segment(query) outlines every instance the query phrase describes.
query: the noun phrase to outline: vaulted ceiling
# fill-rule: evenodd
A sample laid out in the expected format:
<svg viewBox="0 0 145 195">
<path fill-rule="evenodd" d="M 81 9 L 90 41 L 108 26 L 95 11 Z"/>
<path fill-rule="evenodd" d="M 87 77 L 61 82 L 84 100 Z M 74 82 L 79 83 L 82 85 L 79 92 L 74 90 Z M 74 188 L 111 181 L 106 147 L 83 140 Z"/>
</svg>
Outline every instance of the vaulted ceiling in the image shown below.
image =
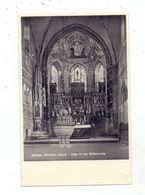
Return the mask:
<svg viewBox="0 0 145 195">
<path fill-rule="evenodd" d="M 68 26 L 75 24 L 77 24 L 85 26 L 92 30 L 93 32 L 97 34 L 103 39 L 109 50 L 112 58 L 112 64 L 116 64 L 119 58 L 120 53 L 121 37 L 121 21 L 123 16 L 74 16 L 68 17 L 70 16 L 65 16 L 63 17 L 31 17 L 30 20 L 30 24 L 32 32 L 36 47 L 39 52 L 40 61 L 42 61 L 44 51 L 47 46 L 56 33 L 57 33 Z"/>
</svg>

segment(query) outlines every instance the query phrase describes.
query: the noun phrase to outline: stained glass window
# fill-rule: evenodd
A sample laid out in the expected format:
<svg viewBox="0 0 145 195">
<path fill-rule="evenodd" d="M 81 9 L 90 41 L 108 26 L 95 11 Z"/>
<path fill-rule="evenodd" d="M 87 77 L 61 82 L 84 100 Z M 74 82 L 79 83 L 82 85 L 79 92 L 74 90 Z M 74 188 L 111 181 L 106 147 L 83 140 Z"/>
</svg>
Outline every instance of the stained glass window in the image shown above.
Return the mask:
<svg viewBox="0 0 145 195">
<path fill-rule="evenodd" d="M 99 63 L 96 64 L 95 71 L 95 87 L 96 91 L 100 92 L 104 92 L 105 88 L 105 72 L 103 64 L 99 62 Z"/>
<path fill-rule="evenodd" d="M 51 83 L 55 83 L 56 84 L 56 88 L 58 92 L 58 71 L 54 65 L 52 65 L 51 70 Z"/>
<path fill-rule="evenodd" d="M 85 89 L 86 92 L 86 73 L 85 69 L 82 65 L 78 64 L 78 65 L 73 67 L 71 71 L 71 82 L 74 83 L 72 82 L 77 82 L 84 83 Z"/>
</svg>

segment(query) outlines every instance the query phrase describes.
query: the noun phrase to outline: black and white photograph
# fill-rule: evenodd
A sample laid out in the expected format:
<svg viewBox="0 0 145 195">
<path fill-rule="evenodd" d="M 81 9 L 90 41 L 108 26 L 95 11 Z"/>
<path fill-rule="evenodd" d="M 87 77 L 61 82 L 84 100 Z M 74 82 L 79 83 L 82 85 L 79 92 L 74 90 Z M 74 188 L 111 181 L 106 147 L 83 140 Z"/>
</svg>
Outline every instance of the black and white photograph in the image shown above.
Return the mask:
<svg viewBox="0 0 145 195">
<path fill-rule="evenodd" d="M 31 195 L 40 195 L 56 194 L 71 195 L 77 194 L 90 195 L 145 195 L 145 113 L 145 92 L 143 88 L 145 81 L 145 67 L 144 63 L 145 51 L 145 10 L 145 0 L 136 1 L 126 0 L 81 0 L 77 1 L 71 0 L 39 0 L 35 1 L 13 0 L 1 0 L 0 15 L 0 24 L 1 28 L 0 35 L 1 44 L 0 51 L 0 120 L 1 138 L 0 142 L 1 166 L 1 183 L 0 194 Z"/>
<path fill-rule="evenodd" d="M 24 161 L 37 161 L 92 160 L 126 160 L 130 158 L 129 153 L 129 138 L 130 132 L 128 104 L 129 100 L 128 95 L 128 80 L 127 29 L 127 16 L 125 15 L 105 15 L 57 16 L 21 16 L 21 43 L 22 63 L 21 67 L 22 81 L 22 136 Z"/>
</svg>

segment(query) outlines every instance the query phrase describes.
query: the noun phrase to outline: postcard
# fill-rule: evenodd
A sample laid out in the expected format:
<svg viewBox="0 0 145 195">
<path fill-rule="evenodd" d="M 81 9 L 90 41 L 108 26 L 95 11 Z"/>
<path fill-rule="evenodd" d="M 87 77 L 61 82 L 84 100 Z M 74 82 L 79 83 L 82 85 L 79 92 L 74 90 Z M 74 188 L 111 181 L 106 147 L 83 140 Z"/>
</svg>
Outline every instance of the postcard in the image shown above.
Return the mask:
<svg viewBox="0 0 145 195">
<path fill-rule="evenodd" d="M 129 45 L 128 36 L 129 27 L 128 22 L 128 14 L 117 14 L 81 15 L 23 15 L 19 16 L 20 74 L 20 105 L 21 109 L 20 113 L 21 123 L 21 148 L 22 186 L 29 186 L 66 185 L 86 185 L 109 184 L 131 184 L 131 145 L 130 141 L 131 133 L 130 125 L 129 82 L 129 58 L 128 49 Z"/>
</svg>

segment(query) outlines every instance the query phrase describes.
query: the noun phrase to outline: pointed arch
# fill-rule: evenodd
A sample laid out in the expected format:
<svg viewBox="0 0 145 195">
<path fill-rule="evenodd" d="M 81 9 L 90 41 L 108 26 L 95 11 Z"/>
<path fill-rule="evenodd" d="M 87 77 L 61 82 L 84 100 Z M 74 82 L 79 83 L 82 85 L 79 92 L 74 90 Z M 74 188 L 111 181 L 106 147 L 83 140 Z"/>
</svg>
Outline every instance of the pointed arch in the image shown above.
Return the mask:
<svg viewBox="0 0 145 195">
<path fill-rule="evenodd" d="M 76 82 L 80 83 L 84 83 L 84 89 L 86 92 L 87 84 L 87 80 L 86 71 L 83 65 L 79 64 L 74 65 L 71 69 L 71 75 L 70 82 L 73 83 L 78 83 Z"/>
<path fill-rule="evenodd" d="M 51 66 L 51 70 L 50 79 L 51 77 L 50 81 L 50 85 L 54 85 L 56 88 L 56 92 L 58 92 L 58 83 L 59 85 L 58 78 L 58 72 L 57 68 L 53 65 Z"/>
<path fill-rule="evenodd" d="M 52 65 L 51 68 L 51 81 L 49 82 L 54 83 L 58 83 L 58 71 L 54 65 Z"/>
<path fill-rule="evenodd" d="M 105 80 L 105 69 L 102 63 L 98 62 L 95 67 L 95 83 L 102 82 L 106 81 Z"/>
<path fill-rule="evenodd" d="M 101 62 L 97 62 L 96 66 L 95 67 L 95 88 L 97 92 L 104 92 L 105 88 L 105 72 L 106 72 L 105 68 Z"/>
<path fill-rule="evenodd" d="M 72 24 L 74 25 L 70 25 L 64 28 L 55 34 L 47 45 L 44 51 L 42 59 L 42 67 L 44 68 L 47 64 L 48 57 L 55 43 L 62 37 L 68 33 L 75 31 L 81 32 L 86 34 L 94 39 L 101 47 L 105 55 L 106 61 L 107 64 L 110 65 L 112 64 L 112 60 L 110 52 L 106 44 L 102 38 L 91 29 L 83 25 L 77 24 Z"/>
</svg>

